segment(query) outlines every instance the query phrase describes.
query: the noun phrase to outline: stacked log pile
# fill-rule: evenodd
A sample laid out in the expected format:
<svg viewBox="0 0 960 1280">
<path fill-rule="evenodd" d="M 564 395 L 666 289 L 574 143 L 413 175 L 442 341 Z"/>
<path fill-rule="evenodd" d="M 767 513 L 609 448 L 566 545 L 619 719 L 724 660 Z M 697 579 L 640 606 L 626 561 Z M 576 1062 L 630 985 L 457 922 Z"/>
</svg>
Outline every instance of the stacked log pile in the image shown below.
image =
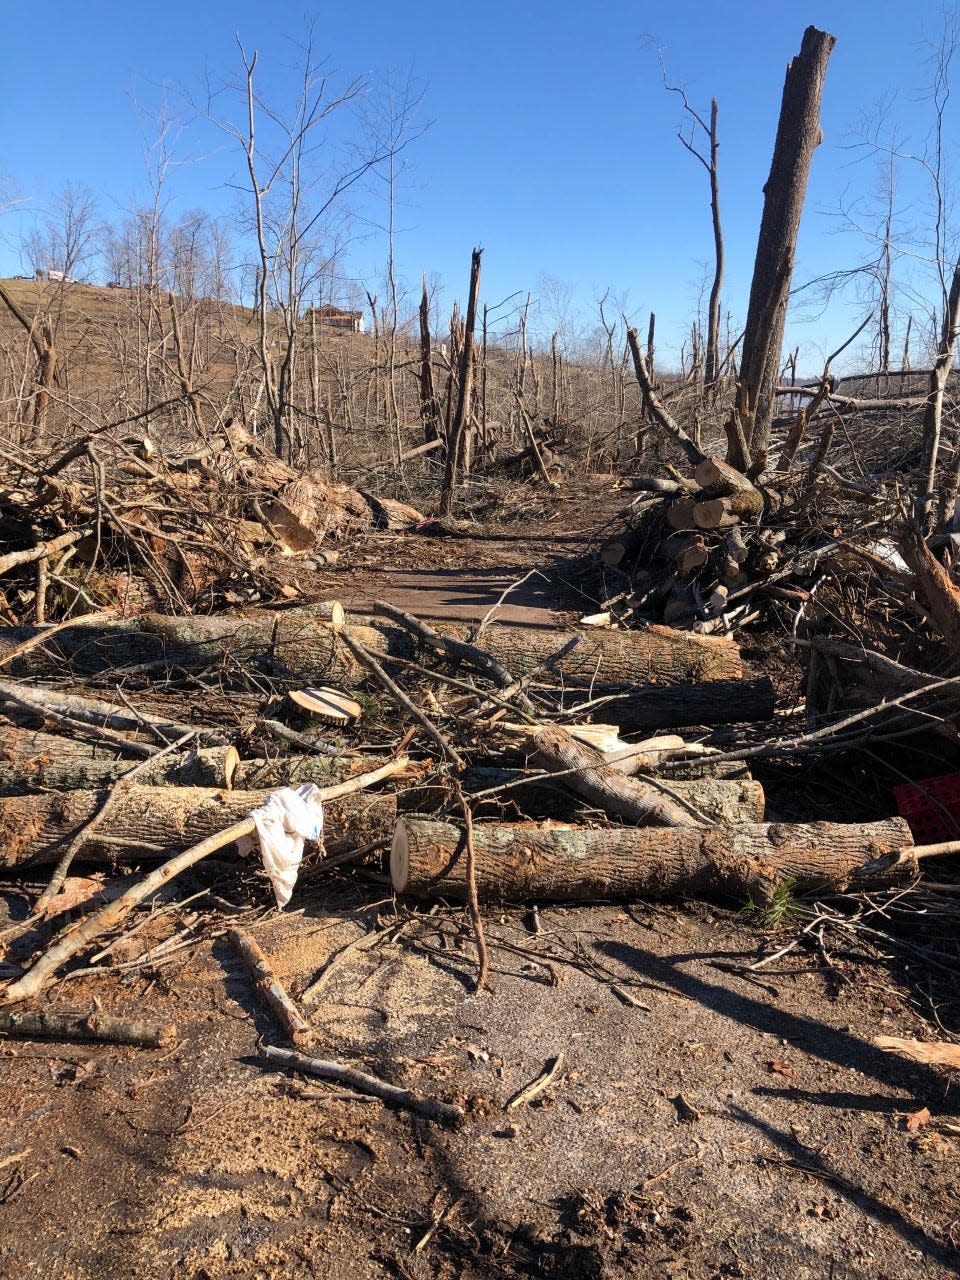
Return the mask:
<svg viewBox="0 0 960 1280">
<path fill-rule="evenodd" d="M 857 484 L 833 475 L 799 477 L 776 473 L 764 480 L 750 478 L 719 458 L 706 457 L 687 476 L 673 469 L 670 478 L 639 477 L 627 482 L 640 494 L 623 514 L 621 527 L 598 542 L 597 551 L 605 578 L 599 603 L 620 618 L 640 618 L 702 633 L 730 633 L 737 627 L 766 618 L 770 603 L 792 601 L 795 608 L 809 598 L 809 587 L 829 567 L 848 567 L 851 556 L 873 561 L 872 569 L 895 579 L 905 567 L 894 542 L 901 517 L 896 487 L 885 483 Z"/>
</svg>

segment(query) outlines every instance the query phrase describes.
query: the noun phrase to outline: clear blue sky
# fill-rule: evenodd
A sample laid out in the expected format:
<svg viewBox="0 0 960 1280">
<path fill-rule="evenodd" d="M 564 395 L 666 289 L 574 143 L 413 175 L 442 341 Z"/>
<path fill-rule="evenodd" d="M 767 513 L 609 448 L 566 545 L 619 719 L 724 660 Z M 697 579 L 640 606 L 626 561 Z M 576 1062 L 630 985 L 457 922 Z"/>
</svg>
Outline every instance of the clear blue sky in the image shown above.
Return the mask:
<svg viewBox="0 0 960 1280">
<path fill-rule="evenodd" d="M 0 275 L 24 270 L 16 245 L 26 223 L 69 179 L 92 189 L 107 220 L 148 199 L 143 154 L 166 83 L 170 108 L 184 123 L 167 189 L 173 215 L 198 206 L 228 218 L 237 200 L 224 183 L 242 171 L 239 152 L 191 117 L 182 95 L 200 95 L 203 75 L 220 84 L 240 69 L 234 35 L 260 54 L 261 91 L 278 104 L 290 89 L 292 67 L 309 19 L 334 84 L 367 75 L 372 97 L 387 79 L 412 79 L 424 91 L 418 119 L 430 127 L 410 147 L 398 190 L 397 267 L 406 286 L 415 291 L 423 270 L 440 276 L 447 300 L 465 295 L 470 249 L 483 245 L 483 298 L 491 304 L 518 290 L 538 292 L 544 275 L 571 289 L 580 324 L 595 325 L 594 298 L 611 288 L 642 328 L 651 309 L 658 315 L 659 349 L 674 358 L 692 317 L 712 251 L 706 174 L 675 139 L 682 115 L 678 100 L 664 91 L 651 39 L 661 47 L 671 77 L 705 115 L 712 95 L 720 104 L 721 200 L 728 256 L 725 302 L 737 327 L 742 322 L 786 63 L 798 50 L 808 23 L 836 34 L 823 103 L 824 143 L 815 156 L 794 284 L 822 271 L 852 265 L 869 251 L 866 243 L 837 233 L 839 204 L 871 195 L 876 171 L 849 149 L 859 123 L 883 97 L 891 120 L 917 149 L 930 125 L 928 47 L 942 29 L 942 8 L 925 0 L 812 0 L 803 7 L 759 0 L 612 0 L 594 5 L 564 0 L 483 4 L 367 2 L 324 4 L 165 0 L 164 4 L 6 0 L 0 20 L 0 171 L 20 202 L 0 216 Z M 856 325 L 857 309 L 850 303 L 792 328 L 788 338 L 804 344 L 810 370 Z M 383 235 L 371 229 L 348 252 L 348 272 L 375 285 L 386 253 Z M 897 208 L 903 226 L 923 224 L 926 198 L 911 165 L 902 166 Z M 352 196 L 357 213 L 375 225 L 386 215 L 374 192 L 356 190 Z M 947 133 L 948 152 L 960 129 Z"/>
</svg>

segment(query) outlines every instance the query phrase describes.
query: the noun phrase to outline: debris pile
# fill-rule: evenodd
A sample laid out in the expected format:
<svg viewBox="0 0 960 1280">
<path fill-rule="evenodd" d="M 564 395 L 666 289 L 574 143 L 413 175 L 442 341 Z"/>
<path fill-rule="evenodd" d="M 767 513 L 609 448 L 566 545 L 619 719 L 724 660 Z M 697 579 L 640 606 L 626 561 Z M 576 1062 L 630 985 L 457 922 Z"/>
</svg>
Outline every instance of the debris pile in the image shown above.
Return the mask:
<svg viewBox="0 0 960 1280">
<path fill-rule="evenodd" d="M 7 550 L 0 558 L 0 612 L 7 623 L 38 622 L 109 608 L 130 616 L 150 608 L 168 613 L 205 612 L 253 601 L 282 601 L 299 595 L 276 571 L 278 558 L 297 556 L 308 566 L 335 563 L 342 544 L 369 529 L 411 529 L 424 522 L 421 513 L 403 503 L 298 471 L 267 451 L 241 424 L 229 422 L 198 445 L 179 451 L 159 449 L 148 436 L 125 438 L 104 428 L 87 434 L 59 456 L 44 458 L 23 450 L 6 457 L 0 500 L 0 531 Z"/>
</svg>

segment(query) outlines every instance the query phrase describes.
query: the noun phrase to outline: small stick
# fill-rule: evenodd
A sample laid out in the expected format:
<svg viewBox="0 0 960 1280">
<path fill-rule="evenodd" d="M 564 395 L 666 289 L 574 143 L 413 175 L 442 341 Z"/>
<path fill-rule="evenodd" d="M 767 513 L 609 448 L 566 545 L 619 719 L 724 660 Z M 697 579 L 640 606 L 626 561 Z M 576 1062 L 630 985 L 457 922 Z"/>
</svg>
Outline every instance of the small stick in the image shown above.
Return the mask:
<svg viewBox="0 0 960 1280">
<path fill-rule="evenodd" d="M 545 1068 L 538 1077 L 516 1093 L 506 1103 L 504 1109 L 511 1110 L 528 1103 L 549 1087 L 553 1082 L 565 1069 L 566 1063 L 561 1051 Z"/>
<path fill-rule="evenodd" d="M 396 701 L 413 716 L 458 770 L 464 768 L 464 762 L 455 749 L 428 718 L 395 683 L 369 651 L 350 635 L 348 631 L 344 630 L 337 634 L 352 652 L 375 676 Z"/>
<path fill-rule="evenodd" d="M 174 1024 L 158 1024 L 114 1016 L 95 1011 L 88 1014 L 53 1010 L 43 1011 L 0 1011 L 0 1035 L 12 1037 L 83 1040 L 135 1045 L 146 1048 L 164 1048 L 176 1043 L 177 1029 Z"/>
<path fill-rule="evenodd" d="M 133 908 L 183 871 L 209 855 L 255 831 L 254 819 L 248 817 L 180 853 L 156 869 L 99 912 L 86 918 L 71 929 L 53 946 L 21 977 L 0 991 L 0 1005 L 34 997 L 59 968 L 97 937 L 120 923 Z M 377 769 L 334 786 L 319 789 L 321 800 L 326 801 L 357 791 L 405 768 L 408 762 L 404 756 Z"/>
<path fill-rule="evenodd" d="M 281 984 L 259 944 L 246 932 L 238 928 L 227 931 L 227 939 L 237 951 L 256 983 L 257 990 L 295 1045 L 307 1046 L 313 1039 L 313 1031 Z"/>
<path fill-rule="evenodd" d="M 410 1090 L 391 1085 L 376 1077 L 340 1063 L 315 1058 L 276 1046 L 264 1045 L 260 1050 L 262 1058 L 274 1065 L 287 1067 L 323 1079 L 346 1085 L 359 1092 L 369 1094 L 391 1104 L 417 1113 L 441 1123 L 458 1126 L 464 1121 L 464 1113 L 461 1108 L 419 1096 Z"/>
<path fill-rule="evenodd" d="M 477 994 L 488 986 L 490 961 L 479 904 L 476 880 L 476 857 L 473 833 L 472 811 L 458 780 L 455 784 L 455 793 L 464 819 L 466 838 L 466 872 L 468 904 L 478 955 L 478 971 L 474 990 Z"/>
</svg>

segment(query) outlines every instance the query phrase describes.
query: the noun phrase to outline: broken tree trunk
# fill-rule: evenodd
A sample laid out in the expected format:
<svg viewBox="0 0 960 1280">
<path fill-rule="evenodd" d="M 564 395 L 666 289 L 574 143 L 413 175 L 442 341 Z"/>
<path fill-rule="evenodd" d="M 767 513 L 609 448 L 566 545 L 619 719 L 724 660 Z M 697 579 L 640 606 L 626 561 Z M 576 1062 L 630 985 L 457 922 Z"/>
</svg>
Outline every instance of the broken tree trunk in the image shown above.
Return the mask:
<svg viewBox="0 0 960 1280">
<path fill-rule="evenodd" d="M 752 458 L 757 459 L 766 451 L 774 409 L 784 329 L 799 226 L 813 154 L 822 137 L 819 120 L 821 96 L 829 57 L 837 38 L 811 26 L 805 30 L 799 55 L 788 64 L 770 173 L 764 188 L 764 204 L 751 287 L 741 361 L 741 376 L 736 405 Z M 730 454 L 729 462 L 745 471 L 747 459 Z"/>
<path fill-rule="evenodd" d="M 270 791 L 226 791 L 197 787 L 157 787 L 133 785 L 118 794 L 103 819 L 81 843 L 75 854 L 76 861 L 140 862 L 207 839 L 211 835 L 234 824 L 267 801 Z M 105 793 L 92 790 L 0 797 L 0 871 L 30 866 L 56 864 L 69 844 L 103 807 Z M 325 801 L 324 848 L 330 853 L 361 847 L 390 836 L 396 813 L 395 795 L 363 793 Z"/>
<path fill-rule="evenodd" d="M 954 670 L 960 667 L 960 591 L 953 583 L 948 573 L 929 549 L 920 531 L 914 526 L 907 526 L 897 540 L 901 554 L 915 576 L 922 600 L 936 628 L 945 641 L 951 656 L 951 665 Z"/>
<path fill-rule="evenodd" d="M 611 765 L 605 763 L 603 755 L 593 748 L 575 739 L 568 731 L 557 725 L 544 725 L 532 735 L 534 765 L 560 775 L 563 784 L 603 811 L 633 823 L 651 822 L 671 827 L 697 824 L 698 820 L 689 809 L 671 798 L 652 784 L 641 779 L 628 777 Z"/>
<path fill-rule="evenodd" d="M 563 780 L 540 776 L 529 777 L 524 770 L 475 766 L 466 769 L 462 782 L 465 794 L 505 787 L 509 789 L 472 803 L 473 815 L 478 818 L 501 818 L 506 810 L 517 811 L 533 819 L 552 819 L 574 823 L 582 814 L 582 802 L 564 789 Z M 765 810 L 765 797 L 761 783 L 749 779 L 705 778 L 698 780 L 677 780 L 671 775 L 667 780 L 672 795 L 697 809 L 712 823 L 726 824 L 762 822 Z M 422 814 L 435 812 L 449 800 L 449 789 L 438 785 L 434 787 L 417 787 L 400 795 L 400 808 L 406 812 Z"/>
<path fill-rule="evenodd" d="M 751 824 L 731 827 L 621 828 L 600 829 L 552 824 L 475 824 L 473 828 L 477 894 L 489 900 L 580 901 L 606 899 L 660 898 L 681 894 L 722 894 L 768 901 L 779 886 L 799 892 L 820 891 L 842 892 L 887 884 L 907 883 L 919 873 L 909 826 L 900 818 L 869 824 Z M 391 855 L 391 877 L 397 893 L 467 897 L 466 834 L 463 828 L 448 823 L 404 817 L 397 824 Z"/>
</svg>

